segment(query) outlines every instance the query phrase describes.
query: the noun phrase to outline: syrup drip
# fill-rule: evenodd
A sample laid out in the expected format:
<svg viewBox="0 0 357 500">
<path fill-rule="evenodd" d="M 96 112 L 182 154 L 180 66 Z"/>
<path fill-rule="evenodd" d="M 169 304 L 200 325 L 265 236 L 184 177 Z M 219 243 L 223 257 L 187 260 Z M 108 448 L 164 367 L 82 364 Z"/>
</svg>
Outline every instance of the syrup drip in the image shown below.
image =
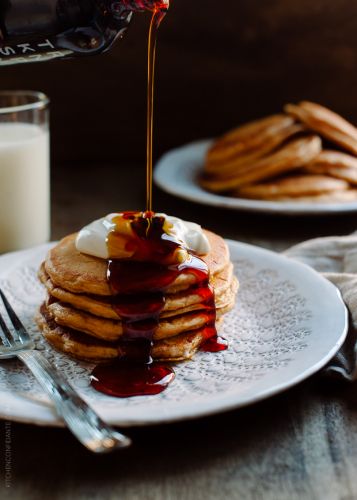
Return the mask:
<svg viewBox="0 0 357 500">
<path fill-rule="evenodd" d="M 207 266 L 200 258 L 188 252 L 164 231 L 164 218 L 154 216 L 152 209 L 152 171 L 154 76 L 157 30 L 167 11 L 167 2 L 158 2 L 154 10 L 150 26 L 148 50 L 148 91 L 147 118 L 146 213 L 126 212 L 114 221 L 118 228 L 109 234 L 107 243 L 110 256 L 115 254 L 115 249 L 124 247 L 131 259 L 109 259 L 107 270 L 107 278 L 115 297 L 110 303 L 122 321 L 123 333 L 121 344 L 124 356 L 114 363 L 106 365 L 99 365 L 92 371 L 91 384 L 97 390 L 116 397 L 123 397 L 158 394 L 164 390 L 175 377 L 173 369 L 160 363 L 153 363 L 152 352 L 154 335 L 158 325 L 160 315 L 165 306 L 165 290 L 182 274 L 189 274 L 195 277 L 195 293 L 200 295 L 206 326 L 202 332 L 206 340 L 201 350 L 216 352 L 228 347 L 217 336 L 215 325 L 216 316 L 214 294 L 209 284 L 209 274 Z M 125 231 L 129 225 L 131 230 Z"/>
<path fill-rule="evenodd" d="M 157 32 L 161 22 L 165 16 L 167 11 L 167 4 L 163 9 L 163 4 L 156 7 L 153 13 L 150 25 L 148 47 L 148 59 L 147 104 L 147 154 L 146 177 L 146 211 L 152 211 L 152 185 L 153 163 L 153 134 L 154 102 L 155 61 L 156 52 Z"/>
<path fill-rule="evenodd" d="M 145 395 L 156 395 L 163 391 L 175 377 L 173 370 L 166 366 L 158 364 L 145 365 L 135 364 L 128 362 L 123 362 L 115 365 L 109 365 L 97 366 L 92 373 L 92 386 L 96 389 L 109 395 L 119 397 L 127 397 Z"/>
<path fill-rule="evenodd" d="M 215 333 L 213 333 L 210 337 L 211 332 L 207 332 L 207 340 L 201 345 L 200 350 L 206 352 L 211 352 L 211 353 L 223 351 L 227 349 L 228 347 L 228 343 L 225 338 L 220 337 Z M 209 326 L 204 330 L 211 330 Z"/>
<path fill-rule="evenodd" d="M 165 306 L 165 290 L 182 274 L 188 274 L 194 277 L 195 283 L 192 288 L 201 298 L 201 314 L 207 326 L 201 331 L 207 340 L 203 345 L 202 350 L 215 352 L 227 348 L 226 344 L 218 339 L 215 327 L 216 316 L 214 294 L 209 282 L 209 271 L 204 261 L 195 255 L 189 253 L 167 234 L 164 229 L 165 219 L 150 212 L 139 213 L 127 212 L 116 218 L 117 229 L 109 234 L 107 244 L 110 255 L 114 253 L 120 235 L 122 245 L 123 226 L 129 222 L 131 229 L 125 248 L 132 256 L 127 259 L 109 259 L 107 270 L 107 278 L 114 295 L 111 301 L 111 305 L 121 319 L 123 327 L 121 346 L 125 355 L 113 364 L 96 366 L 92 374 L 92 384 L 94 388 L 104 393 L 120 397 L 157 394 L 166 388 L 175 376 L 171 368 L 160 363 L 153 363 L 151 355 L 154 335 L 158 325 L 160 315 Z M 175 262 L 176 253 L 185 250 L 188 257 L 182 262 Z"/>
</svg>

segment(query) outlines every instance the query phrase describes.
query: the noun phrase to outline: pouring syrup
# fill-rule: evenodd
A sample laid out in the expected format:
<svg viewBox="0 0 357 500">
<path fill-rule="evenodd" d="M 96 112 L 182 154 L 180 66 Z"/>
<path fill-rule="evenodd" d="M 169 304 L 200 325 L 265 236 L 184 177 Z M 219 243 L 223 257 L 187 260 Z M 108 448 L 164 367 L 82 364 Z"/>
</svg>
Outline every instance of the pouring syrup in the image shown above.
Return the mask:
<svg viewBox="0 0 357 500">
<path fill-rule="evenodd" d="M 201 296 L 202 309 L 199 314 L 204 317 L 206 326 L 200 331 L 206 340 L 200 348 L 207 352 L 216 352 L 227 349 L 227 343 L 218 337 L 215 326 L 216 316 L 214 293 L 209 283 L 209 270 L 204 261 L 192 253 L 182 262 L 175 257 L 181 251 L 187 252 L 178 242 L 168 237 L 164 229 L 165 218 L 154 215 L 152 210 L 153 136 L 153 112 L 155 63 L 157 32 L 160 24 L 166 14 L 168 2 L 156 3 L 150 24 L 148 48 L 147 144 L 146 187 L 146 213 L 127 212 L 118 217 L 115 230 L 110 233 L 107 242 L 109 255 L 113 254 L 116 244 L 123 239 L 120 224 L 122 220 L 130 220 L 133 237 L 125 243 L 133 254 L 130 259 L 108 259 L 107 278 L 115 298 L 111 302 L 113 308 L 122 322 L 123 332 L 121 343 L 126 344 L 125 352 L 130 353 L 110 364 L 96 366 L 92 373 L 91 384 L 97 390 L 116 397 L 122 397 L 157 394 L 166 389 L 175 376 L 173 369 L 167 364 L 153 362 L 152 355 L 153 342 L 160 316 L 165 306 L 167 288 L 182 274 L 189 274 L 195 277 L 194 291 Z"/>
</svg>

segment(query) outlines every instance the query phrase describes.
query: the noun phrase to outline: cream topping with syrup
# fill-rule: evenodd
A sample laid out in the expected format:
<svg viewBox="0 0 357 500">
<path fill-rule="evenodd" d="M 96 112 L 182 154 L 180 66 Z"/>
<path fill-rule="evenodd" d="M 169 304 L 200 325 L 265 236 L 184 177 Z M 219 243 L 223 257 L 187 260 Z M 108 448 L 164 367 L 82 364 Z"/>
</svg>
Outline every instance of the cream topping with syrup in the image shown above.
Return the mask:
<svg viewBox="0 0 357 500">
<path fill-rule="evenodd" d="M 127 259 L 134 258 L 139 261 L 141 257 L 135 254 L 135 236 L 132 227 L 133 219 L 143 217 L 148 215 L 141 212 L 133 212 L 133 217 L 127 218 L 127 213 L 112 213 L 102 218 L 92 222 L 80 230 L 76 239 L 76 247 L 79 252 L 83 253 L 104 259 Z M 184 261 L 187 257 L 185 249 L 193 251 L 196 255 L 202 255 L 207 254 L 210 250 L 210 244 L 200 225 L 192 222 L 188 222 L 175 217 L 160 213 L 154 213 L 151 218 L 164 218 L 165 220 L 163 228 L 167 238 L 176 242 L 180 245 L 181 249 L 176 255 L 177 261 Z M 108 245 L 109 234 L 116 234 L 115 244 Z"/>
</svg>

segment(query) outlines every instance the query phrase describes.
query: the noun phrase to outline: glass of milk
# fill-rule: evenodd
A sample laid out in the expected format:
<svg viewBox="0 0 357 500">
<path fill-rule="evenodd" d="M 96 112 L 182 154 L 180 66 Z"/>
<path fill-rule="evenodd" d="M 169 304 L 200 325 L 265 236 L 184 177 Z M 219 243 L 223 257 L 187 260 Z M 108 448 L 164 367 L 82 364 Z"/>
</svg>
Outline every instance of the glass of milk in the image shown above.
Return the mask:
<svg viewBox="0 0 357 500">
<path fill-rule="evenodd" d="M 48 241 L 50 234 L 50 192 L 49 169 L 49 135 L 48 112 L 49 100 L 43 93 L 31 91 L 1 91 L 0 96 L 0 253 L 22 249 L 40 244 Z"/>
</svg>

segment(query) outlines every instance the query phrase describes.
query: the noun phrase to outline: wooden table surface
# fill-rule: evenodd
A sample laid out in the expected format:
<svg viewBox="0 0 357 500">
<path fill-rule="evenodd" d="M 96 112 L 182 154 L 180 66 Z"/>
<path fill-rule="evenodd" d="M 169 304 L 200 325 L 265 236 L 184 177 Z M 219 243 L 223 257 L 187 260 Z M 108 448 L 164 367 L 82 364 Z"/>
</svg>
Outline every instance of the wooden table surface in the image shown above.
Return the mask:
<svg viewBox="0 0 357 500">
<path fill-rule="evenodd" d="M 0 439 L 1 465 L 0 497 L 15 500 L 50 499 L 144 499 L 161 500 L 180 499 L 191 500 L 224 499 L 339 499 L 347 500 L 357 498 L 357 386 L 337 384 L 316 375 L 291 390 L 248 408 L 189 422 L 128 430 L 134 444 L 129 450 L 106 456 L 94 456 L 81 447 L 67 430 L 46 428 L 2 422 Z M 130 166 L 100 166 L 87 169 L 70 165 L 53 171 L 53 238 L 58 238 L 77 229 L 87 222 L 110 211 L 144 208 L 144 167 Z M 357 227 L 356 216 L 289 218 L 258 215 L 209 208 L 184 202 L 159 192 L 154 192 L 154 203 L 157 210 L 194 220 L 226 237 L 242 240 L 280 251 L 298 241 L 321 235 L 346 234 Z M 5 484 L 5 436 L 10 447 L 11 479 Z"/>
</svg>

